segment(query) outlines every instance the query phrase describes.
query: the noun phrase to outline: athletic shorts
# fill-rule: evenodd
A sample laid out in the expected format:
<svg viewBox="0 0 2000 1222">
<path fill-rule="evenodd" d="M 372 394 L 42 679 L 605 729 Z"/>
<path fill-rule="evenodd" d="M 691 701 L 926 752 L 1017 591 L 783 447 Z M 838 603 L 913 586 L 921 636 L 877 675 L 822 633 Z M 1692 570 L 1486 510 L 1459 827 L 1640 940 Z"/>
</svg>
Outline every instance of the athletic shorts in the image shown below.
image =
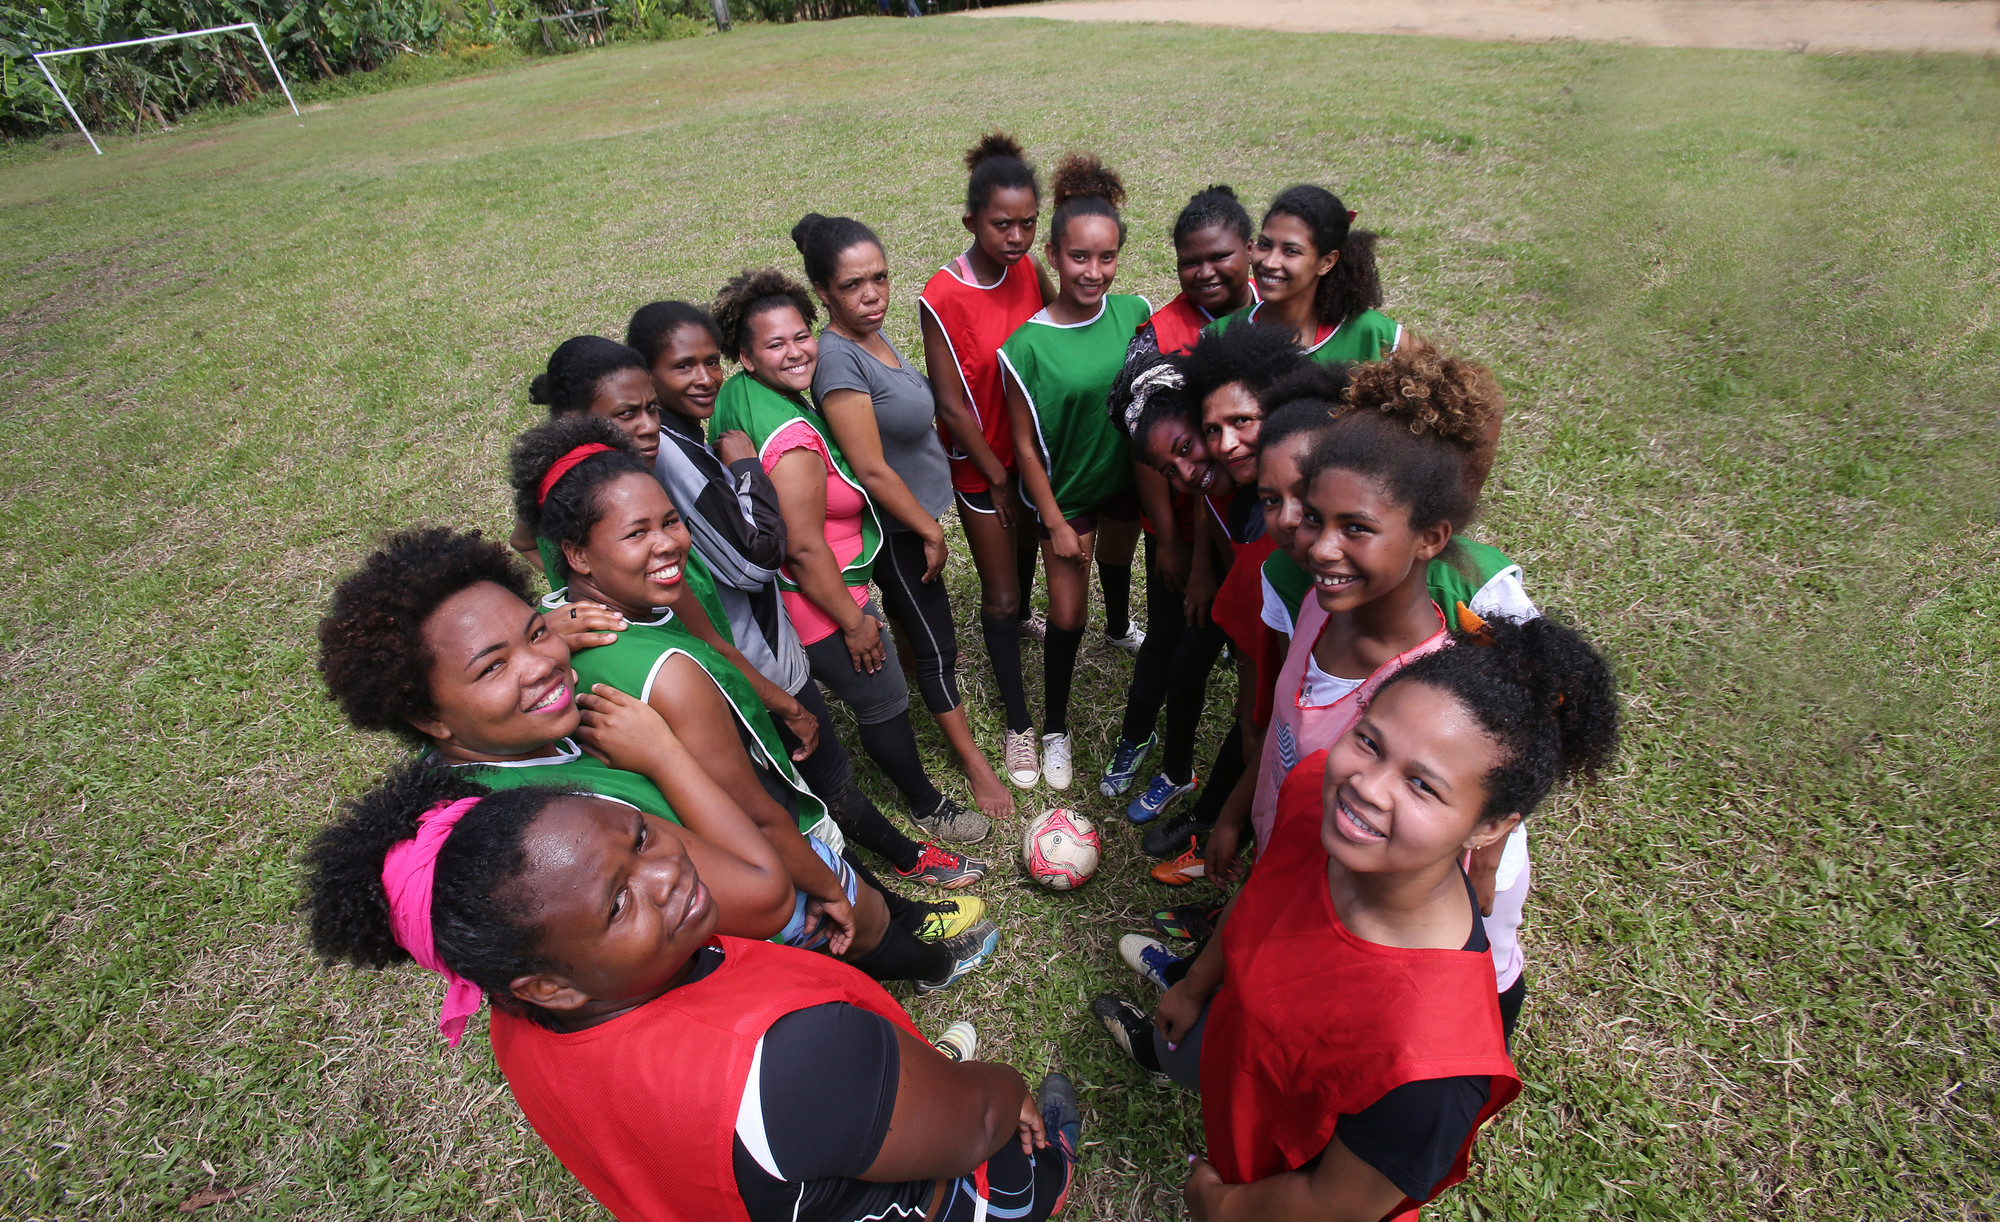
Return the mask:
<svg viewBox="0 0 2000 1222">
<path fill-rule="evenodd" d="M 807 906 L 810 897 L 804 891 L 795 891 L 794 913 L 784 929 L 775 940 L 785 945 L 810 950 L 818 949 L 829 940 L 830 936 L 823 928 L 807 936 Z M 836 852 L 815 836 L 807 836 L 807 842 L 817 855 L 836 875 L 850 904 L 856 899 L 858 892 L 858 878 L 852 868 Z"/>
<path fill-rule="evenodd" d="M 955 495 L 963 511 L 990 515 L 996 512 L 990 487 L 976 492 L 967 492 L 955 489 Z M 1019 491 L 1017 486 L 1017 497 Z"/>
<path fill-rule="evenodd" d="M 1091 508 L 1065 518 L 1065 523 L 1078 535 L 1092 533 L 1098 528 L 1101 518 L 1119 521 L 1138 521 L 1141 517 L 1141 509 L 1136 490 L 1128 489 Z M 1037 529 L 1039 537 L 1045 540 L 1051 537 L 1049 529 L 1038 522 Z"/>
</svg>

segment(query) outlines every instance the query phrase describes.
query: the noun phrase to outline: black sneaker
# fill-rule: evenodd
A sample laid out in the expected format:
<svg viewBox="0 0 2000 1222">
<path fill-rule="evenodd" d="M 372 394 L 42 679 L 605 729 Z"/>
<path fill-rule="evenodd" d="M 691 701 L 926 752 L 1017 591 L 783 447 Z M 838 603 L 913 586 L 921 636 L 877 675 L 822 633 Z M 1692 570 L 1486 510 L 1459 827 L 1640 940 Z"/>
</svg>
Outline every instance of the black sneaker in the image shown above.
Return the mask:
<svg viewBox="0 0 2000 1222">
<path fill-rule="evenodd" d="M 1149 856 L 1161 859 L 1172 858 L 1183 852 L 1192 837 L 1207 834 L 1214 826 L 1213 819 L 1202 817 L 1194 812 L 1188 812 L 1166 822 L 1157 824 L 1148 830 L 1142 840 L 1142 850 Z"/>
<path fill-rule="evenodd" d="M 1172 1081 L 1159 1065 L 1154 1051 L 1152 1033 L 1156 1029 L 1144 1012 L 1116 995 L 1103 994 L 1091 1002 L 1091 1011 L 1101 1022 L 1117 1046 L 1147 1073 L 1156 1084 L 1167 1085 Z"/>
</svg>

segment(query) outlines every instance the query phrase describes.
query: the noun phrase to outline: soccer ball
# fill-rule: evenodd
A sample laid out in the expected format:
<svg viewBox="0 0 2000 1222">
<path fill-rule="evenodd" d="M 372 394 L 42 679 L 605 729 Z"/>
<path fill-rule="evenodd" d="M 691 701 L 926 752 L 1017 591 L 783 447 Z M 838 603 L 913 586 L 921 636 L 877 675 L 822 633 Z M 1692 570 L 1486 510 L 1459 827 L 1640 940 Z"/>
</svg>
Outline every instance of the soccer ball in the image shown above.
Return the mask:
<svg viewBox="0 0 2000 1222">
<path fill-rule="evenodd" d="M 1079 888 L 1094 875 L 1100 860 L 1100 840 L 1097 831 L 1086 818 L 1071 810 L 1057 808 L 1045 812 L 1028 823 L 1022 840 L 1022 861 L 1029 875 L 1042 885 L 1058 891 Z"/>
</svg>

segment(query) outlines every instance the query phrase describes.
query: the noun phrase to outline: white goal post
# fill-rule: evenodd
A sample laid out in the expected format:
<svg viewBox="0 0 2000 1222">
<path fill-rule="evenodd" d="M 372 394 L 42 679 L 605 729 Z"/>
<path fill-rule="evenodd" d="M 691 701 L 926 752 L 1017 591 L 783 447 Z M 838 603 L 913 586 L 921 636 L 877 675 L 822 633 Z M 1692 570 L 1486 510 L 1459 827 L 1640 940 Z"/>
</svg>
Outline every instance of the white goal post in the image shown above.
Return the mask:
<svg viewBox="0 0 2000 1222">
<path fill-rule="evenodd" d="M 52 89 L 95 152 L 101 155 L 102 151 L 44 61 L 57 57 L 109 50 L 243 30 L 248 30 L 255 36 L 278 83 L 295 115 L 300 114 L 280 70 L 257 24 L 252 21 L 180 33 L 35 53 L 33 58 Z"/>
</svg>

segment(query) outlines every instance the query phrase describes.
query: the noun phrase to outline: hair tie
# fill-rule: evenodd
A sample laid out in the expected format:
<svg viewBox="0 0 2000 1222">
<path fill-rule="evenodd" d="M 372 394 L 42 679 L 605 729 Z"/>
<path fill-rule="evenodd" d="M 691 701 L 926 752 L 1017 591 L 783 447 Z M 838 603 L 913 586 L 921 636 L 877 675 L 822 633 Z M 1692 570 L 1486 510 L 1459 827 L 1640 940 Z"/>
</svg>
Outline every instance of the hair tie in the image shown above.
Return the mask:
<svg viewBox="0 0 2000 1222">
<path fill-rule="evenodd" d="M 1492 632 L 1485 619 L 1474 612 L 1462 601 L 1455 603 L 1455 617 L 1457 626 L 1464 639 L 1464 643 L 1490 647 L 1495 644 Z"/>
<path fill-rule="evenodd" d="M 388 904 L 392 938 L 421 966 L 442 976 L 448 985 L 439 1017 L 439 1030 L 454 1048 L 459 1044 L 466 1024 L 483 1002 L 483 990 L 447 967 L 436 952 L 431 911 L 437 857 L 454 827 L 482 798 L 470 797 L 434 805 L 420 815 L 415 837 L 395 843 L 385 855 L 381 877 Z"/>
<path fill-rule="evenodd" d="M 573 468 L 589 457 L 597 453 L 613 451 L 613 447 L 601 443 L 591 442 L 573 448 L 553 463 L 539 483 L 537 495 L 537 508 L 543 506 L 556 483 Z"/>
<path fill-rule="evenodd" d="M 1358 210 L 1350 209 L 1347 213 L 1347 217 L 1351 225 L 1358 217 Z"/>
</svg>

